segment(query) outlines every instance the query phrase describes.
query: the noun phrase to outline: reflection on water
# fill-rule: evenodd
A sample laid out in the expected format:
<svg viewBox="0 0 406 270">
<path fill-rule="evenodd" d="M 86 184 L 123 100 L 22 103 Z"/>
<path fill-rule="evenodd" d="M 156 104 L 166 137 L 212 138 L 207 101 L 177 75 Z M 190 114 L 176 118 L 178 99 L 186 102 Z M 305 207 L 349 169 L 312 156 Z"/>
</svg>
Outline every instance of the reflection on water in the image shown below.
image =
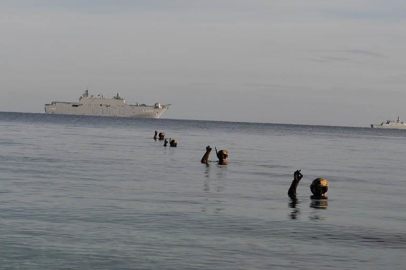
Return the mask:
<svg viewBox="0 0 406 270">
<path fill-rule="evenodd" d="M 313 221 L 317 221 L 324 220 L 327 218 L 324 216 L 320 215 L 317 213 L 312 212 L 310 216 L 309 214 L 309 220 Z"/>
<path fill-rule="evenodd" d="M 204 182 L 204 186 L 203 190 L 206 192 L 209 192 L 210 190 L 209 181 L 205 180 Z"/>
<path fill-rule="evenodd" d="M 210 171 L 211 169 L 209 164 L 207 164 L 204 173 L 205 178 L 203 185 L 203 190 L 207 195 L 204 200 L 204 205 L 202 208 L 201 212 L 208 212 L 212 211 L 217 214 L 223 211 L 224 207 L 221 206 L 225 203 L 221 198 L 215 197 L 214 198 L 213 194 L 224 192 L 225 190 L 223 183 L 217 180 L 224 177 L 223 170 L 220 166 L 220 170 L 216 172 L 215 180 L 211 180 L 212 176 Z"/>
<path fill-rule="evenodd" d="M 217 168 L 218 169 L 216 175 L 218 180 L 219 179 L 226 178 L 227 174 L 227 166 L 223 165 L 218 165 Z"/>
<path fill-rule="evenodd" d="M 328 203 L 329 202 L 325 199 L 312 199 L 310 205 L 311 208 L 318 209 L 327 209 Z"/>
<path fill-rule="evenodd" d="M 292 209 L 291 213 L 289 215 L 290 218 L 294 220 L 297 219 L 300 214 L 300 206 L 299 208 L 300 203 L 296 197 L 291 197 L 291 199 L 288 205 L 288 207 Z"/>
<path fill-rule="evenodd" d="M 218 193 L 222 192 L 226 189 L 225 188 L 221 183 L 217 183 L 217 184 L 213 186 L 214 190 Z M 204 183 L 203 187 L 203 191 L 208 192 L 206 193 L 210 193 L 211 189 L 210 184 L 210 180 L 205 180 Z"/>
<path fill-rule="evenodd" d="M 206 164 L 205 173 L 204 171 L 205 178 L 210 178 L 210 165 L 208 164 Z"/>
<path fill-rule="evenodd" d="M 328 205 L 328 201 L 325 199 L 312 199 L 309 206 L 311 207 L 309 208 L 316 209 L 309 214 L 309 220 L 315 221 L 324 220 L 327 218 L 321 214 L 323 213 L 319 210 L 326 210 Z"/>
<path fill-rule="evenodd" d="M 224 209 L 223 207 L 216 207 L 218 208 L 214 208 L 213 211 L 213 212 L 217 214 L 225 210 Z M 210 210 L 210 208 L 205 206 L 203 206 L 201 212 L 209 212 Z"/>
<path fill-rule="evenodd" d="M 323 213 L 319 211 L 322 210 L 326 210 L 328 206 L 328 201 L 324 199 L 312 199 L 309 206 L 314 210 L 310 212 L 309 219 L 314 221 L 317 220 L 324 220 L 326 217 L 321 214 Z M 291 210 L 291 211 L 288 215 L 290 219 L 295 220 L 299 218 L 301 213 L 300 208 L 300 201 L 296 198 L 298 197 L 291 197 L 288 206 Z"/>
</svg>

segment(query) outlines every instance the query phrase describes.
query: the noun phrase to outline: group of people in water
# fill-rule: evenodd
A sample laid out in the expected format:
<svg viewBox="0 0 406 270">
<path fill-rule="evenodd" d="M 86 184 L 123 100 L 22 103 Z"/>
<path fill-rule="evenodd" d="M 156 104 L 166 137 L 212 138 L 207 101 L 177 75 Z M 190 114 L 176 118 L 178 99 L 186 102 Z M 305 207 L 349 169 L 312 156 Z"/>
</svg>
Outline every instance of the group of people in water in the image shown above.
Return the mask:
<svg viewBox="0 0 406 270">
<path fill-rule="evenodd" d="M 164 132 L 160 132 L 158 135 L 158 131 L 155 131 L 154 140 L 157 140 L 159 138 L 160 141 L 164 140 L 164 144 L 163 146 L 167 147 L 168 141 L 170 145 L 170 147 L 177 147 L 177 142 L 178 144 L 177 140 L 169 138 L 171 139 L 167 140 L 169 139 L 165 139 L 165 134 Z"/>
<path fill-rule="evenodd" d="M 327 199 L 327 193 L 329 186 L 329 184 L 327 180 L 323 178 L 317 178 L 313 180 L 310 186 L 310 189 L 313 195 L 310 197 L 313 199 Z M 300 182 L 303 177 L 301 170 L 297 170 L 293 173 L 294 178 L 288 191 L 288 195 L 292 200 L 296 199 L 297 188 Z M 218 165 L 227 165 L 228 163 L 229 152 L 226 150 L 221 150 L 217 151 L 217 148 L 215 147 L 216 154 L 218 159 Z M 209 159 L 212 149 L 210 146 L 206 146 L 206 151 L 201 159 L 201 163 L 205 164 L 209 164 L 210 160 Z M 154 140 L 158 139 L 165 142 L 164 143 L 165 148 L 168 143 L 168 139 L 165 139 L 165 133 L 163 132 L 158 133 L 158 131 L 155 131 Z M 169 139 L 170 147 L 177 147 L 177 140 L 173 139 Z"/>
</svg>

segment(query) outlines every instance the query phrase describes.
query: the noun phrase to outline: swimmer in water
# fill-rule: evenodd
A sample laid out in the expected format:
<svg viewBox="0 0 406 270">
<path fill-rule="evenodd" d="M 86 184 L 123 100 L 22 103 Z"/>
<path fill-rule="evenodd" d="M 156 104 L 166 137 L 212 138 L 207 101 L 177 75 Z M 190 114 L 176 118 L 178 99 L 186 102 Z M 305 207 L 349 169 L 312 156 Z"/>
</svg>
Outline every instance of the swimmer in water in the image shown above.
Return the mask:
<svg viewBox="0 0 406 270">
<path fill-rule="evenodd" d="M 217 151 L 216 147 L 216 154 L 219 160 L 218 163 L 220 165 L 227 165 L 228 163 L 227 159 L 228 159 L 229 154 L 227 150 L 223 150 Z M 201 160 L 201 163 L 207 164 L 210 162 L 209 157 L 212 149 L 210 146 L 206 146 L 206 151 L 204 155 Z"/>
<path fill-rule="evenodd" d="M 170 147 L 177 147 L 177 142 L 178 144 L 177 140 L 174 139 L 170 139 Z"/>
<path fill-rule="evenodd" d="M 154 140 L 156 141 L 158 137 L 158 135 L 157 137 L 158 131 L 155 131 Z"/>
<path fill-rule="evenodd" d="M 327 180 L 323 178 L 318 178 L 314 180 L 313 181 L 310 186 L 310 189 L 312 193 L 311 199 L 326 199 L 328 198 L 326 194 L 328 190 L 329 186 L 329 184 Z M 299 183 L 303 176 L 301 173 L 301 170 L 298 170 L 294 172 L 294 179 L 288 191 L 288 196 L 292 198 L 296 198 L 296 193 L 297 187 Z"/>
<path fill-rule="evenodd" d="M 159 140 L 164 140 L 165 134 L 164 132 L 160 132 L 159 135 Z"/>
<path fill-rule="evenodd" d="M 313 195 L 310 197 L 313 199 L 326 199 L 328 198 L 326 194 L 328 190 L 329 186 L 329 184 L 327 180 L 323 178 L 318 178 L 314 180 L 310 186 L 310 189 Z"/>
<path fill-rule="evenodd" d="M 221 165 L 227 165 L 228 163 L 227 159 L 228 159 L 229 154 L 227 150 L 223 150 L 217 151 L 216 147 L 215 146 L 216 154 L 219 160 L 218 163 Z"/>
</svg>

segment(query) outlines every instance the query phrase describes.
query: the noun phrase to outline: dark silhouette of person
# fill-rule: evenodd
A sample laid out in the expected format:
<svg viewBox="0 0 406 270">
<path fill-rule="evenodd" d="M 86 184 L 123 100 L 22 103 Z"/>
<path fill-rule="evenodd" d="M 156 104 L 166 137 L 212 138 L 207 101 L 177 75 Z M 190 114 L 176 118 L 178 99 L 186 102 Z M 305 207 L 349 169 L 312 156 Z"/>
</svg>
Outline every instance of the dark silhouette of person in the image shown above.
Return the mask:
<svg viewBox="0 0 406 270">
<path fill-rule="evenodd" d="M 219 160 L 218 163 L 220 165 L 227 165 L 228 163 L 229 152 L 227 150 L 223 150 L 217 151 L 217 150 L 215 147 L 216 153 L 216 154 Z M 210 146 L 206 146 L 206 151 L 201 160 L 201 163 L 208 164 L 209 161 L 210 163 L 209 157 L 212 149 Z"/>
<path fill-rule="evenodd" d="M 178 141 L 174 139 L 170 139 L 170 147 L 177 147 L 178 142 L 176 142 Z"/>
<path fill-rule="evenodd" d="M 296 197 L 296 193 L 297 187 L 299 183 L 303 176 L 301 173 L 301 170 L 296 170 L 294 173 L 294 178 L 288 191 L 288 196 L 292 198 L 292 197 Z"/>
<path fill-rule="evenodd" d="M 210 146 L 207 146 L 206 149 L 206 151 L 201 160 L 201 163 L 207 164 L 211 161 L 209 159 L 210 153 L 212 149 Z"/>
<path fill-rule="evenodd" d="M 329 186 L 329 184 L 327 180 L 323 178 L 318 178 L 314 180 L 313 180 L 310 186 L 310 189 L 313 195 L 310 197 L 313 199 L 327 199 L 327 195 L 326 194 L 328 190 Z M 288 191 L 288 196 L 292 198 L 296 198 L 296 191 L 299 183 L 303 176 L 301 173 L 301 170 L 298 170 L 294 172 L 294 178 Z"/>
</svg>

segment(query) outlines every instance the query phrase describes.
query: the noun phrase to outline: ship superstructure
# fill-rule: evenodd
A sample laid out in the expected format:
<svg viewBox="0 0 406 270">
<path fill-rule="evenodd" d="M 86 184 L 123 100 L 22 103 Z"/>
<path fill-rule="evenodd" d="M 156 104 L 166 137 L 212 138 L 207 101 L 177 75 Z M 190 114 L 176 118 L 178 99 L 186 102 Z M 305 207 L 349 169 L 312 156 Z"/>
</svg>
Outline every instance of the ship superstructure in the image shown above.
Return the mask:
<svg viewBox="0 0 406 270">
<path fill-rule="evenodd" d="M 100 116 L 121 117 L 148 118 L 158 118 L 169 108 L 170 104 L 164 105 L 157 103 L 153 105 L 137 104 L 127 104 L 118 92 L 113 98 L 109 99 L 100 94 L 96 96 L 92 95 L 90 97 L 87 89 L 85 93 L 80 97 L 78 102 L 66 102 L 54 101 L 49 104 L 45 104 L 45 113 L 50 114 L 86 115 Z"/>
<path fill-rule="evenodd" d="M 385 122 L 380 123 L 382 124 L 371 124 L 371 128 L 376 128 L 393 129 L 406 129 L 406 123 L 400 120 L 400 116 L 399 118 L 398 116 L 397 121 L 394 121 L 388 120 Z"/>
</svg>

